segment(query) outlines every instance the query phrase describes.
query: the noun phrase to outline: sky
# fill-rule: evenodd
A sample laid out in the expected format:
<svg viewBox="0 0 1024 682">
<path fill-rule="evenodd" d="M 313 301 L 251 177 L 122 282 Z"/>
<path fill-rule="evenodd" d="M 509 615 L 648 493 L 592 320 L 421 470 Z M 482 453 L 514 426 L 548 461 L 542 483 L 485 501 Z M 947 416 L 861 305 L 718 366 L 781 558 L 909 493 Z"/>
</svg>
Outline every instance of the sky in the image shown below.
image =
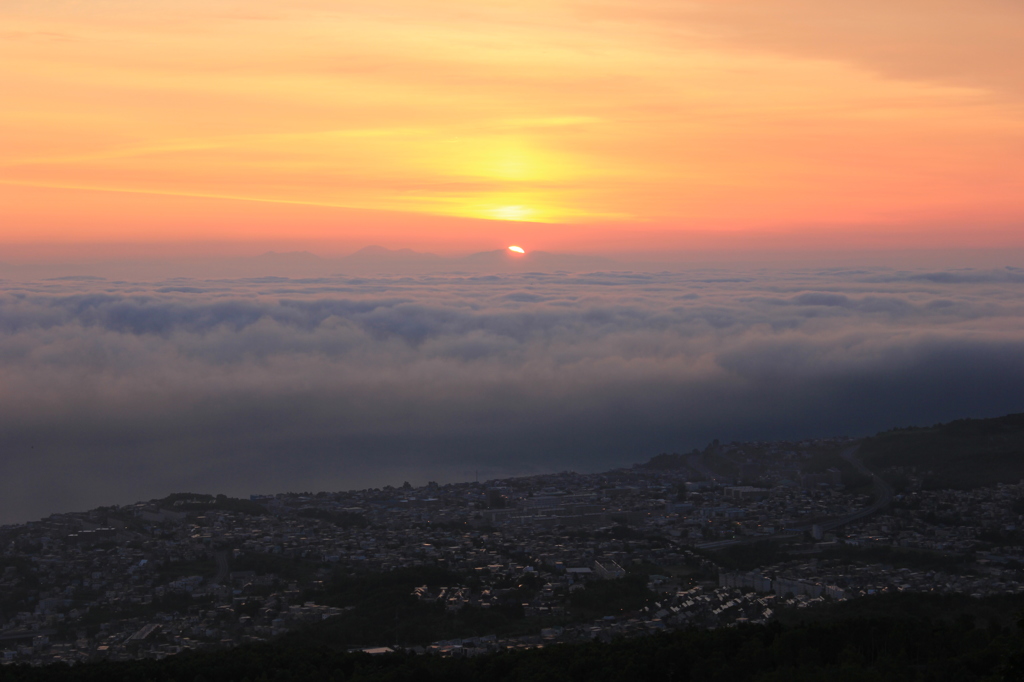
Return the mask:
<svg viewBox="0 0 1024 682">
<path fill-rule="evenodd" d="M 590 253 L 727 251 L 753 245 L 761 249 L 1021 248 L 1024 242 L 1024 6 L 1015 0 L 862 0 L 726 0 L 687 2 L 660 0 L 382 0 L 371 3 L 340 0 L 8 0 L 0 5 L 0 60 L 11 66 L 0 73 L 0 260 L 166 254 L 251 254 L 271 248 L 339 255 L 373 243 L 448 254 L 469 253 L 522 242 L 530 249 Z"/>
<path fill-rule="evenodd" d="M 0 291 L 0 524 L 186 491 L 240 495 L 493 478 L 566 469 L 597 471 L 725 440 L 861 436 L 894 427 L 1024 411 L 1024 5 L 1017 0 L 543 0 L 291 0 L 4 0 L 0 5 Z"/>
</svg>

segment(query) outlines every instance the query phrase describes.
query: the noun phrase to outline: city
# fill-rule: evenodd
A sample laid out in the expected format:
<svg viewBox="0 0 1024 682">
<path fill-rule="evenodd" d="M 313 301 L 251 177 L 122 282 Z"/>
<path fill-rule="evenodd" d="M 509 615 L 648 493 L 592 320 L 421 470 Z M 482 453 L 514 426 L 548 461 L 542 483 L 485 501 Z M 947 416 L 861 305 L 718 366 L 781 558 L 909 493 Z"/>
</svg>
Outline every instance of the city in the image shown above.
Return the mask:
<svg viewBox="0 0 1024 682">
<path fill-rule="evenodd" d="M 360 605 L 337 590 L 377 575 L 424 581 L 401 588 L 402 608 L 420 609 L 457 635 L 435 640 L 411 632 L 367 630 L 350 641 L 352 650 L 467 656 L 574 641 L 604 641 L 687 627 L 714 628 L 769 622 L 780 614 L 887 592 L 944 593 L 982 597 L 1024 592 L 1024 484 L 1006 483 L 960 490 L 922 486 L 927 472 L 901 467 L 872 473 L 855 456 L 857 443 L 848 437 L 791 442 L 712 443 L 704 451 L 660 455 L 645 463 L 592 475 L 568 472 L 498 480 L 338 492 L 259 494 L 245 500 L 209 495 L 176 494 L 161 500 L 54 515 L 36 522 L 0 527 L 0 650 L 4 664 L 163 658 L 177 653 L 266 641 L 358 615 Z"/>
</svg>

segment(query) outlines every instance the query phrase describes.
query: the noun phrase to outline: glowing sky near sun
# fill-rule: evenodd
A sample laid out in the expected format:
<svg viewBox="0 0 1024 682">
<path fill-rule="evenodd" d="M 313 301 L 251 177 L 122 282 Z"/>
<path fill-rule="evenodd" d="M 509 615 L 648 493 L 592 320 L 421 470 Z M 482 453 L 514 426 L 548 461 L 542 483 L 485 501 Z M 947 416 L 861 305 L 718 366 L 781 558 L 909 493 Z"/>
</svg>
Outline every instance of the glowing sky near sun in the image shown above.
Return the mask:
<svg viewBox="0 0 1024 682">
<path fill-rule="evenodd" d="M 688 2 L 657 0 L 378 0 L 374 2 L 235 0 L 9 0 L 0 7 L 0 156 L 0 244 L 316 240 L 460 250 L 530 241 L 528 248 L 572 248 L 586 226 L 589 249 L 629 240 L 632 248 L 661 248 L 688 231 L 752 234 L 801 230 L 835 246 L 896 229 L 910 243 L 937 239 L 955 245 L 1022 245 L 1024 206 L 1024 4 L 1008 0 L 861 0 L 727 0 Z M 539 223 L 519 233 L 506 223 Z"/>
</svg>

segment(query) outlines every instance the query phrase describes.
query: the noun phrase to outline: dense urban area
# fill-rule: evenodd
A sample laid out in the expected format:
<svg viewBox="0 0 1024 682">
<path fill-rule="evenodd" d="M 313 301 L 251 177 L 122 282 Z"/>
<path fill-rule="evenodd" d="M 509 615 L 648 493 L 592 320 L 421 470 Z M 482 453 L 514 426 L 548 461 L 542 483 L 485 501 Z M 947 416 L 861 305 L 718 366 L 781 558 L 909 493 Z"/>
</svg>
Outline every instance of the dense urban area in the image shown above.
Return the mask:
<svg viewBox="0 0 1024 682">
<path fill-rule="evenodd" d="M 929 471 L 915 467 L 867 468 L 851 438 L 794 442 L 715 443 L 688 454 L 662 454 L 641 465 L 594 474 L 562 473 L 488 481 L 334 492 L 253 495 L 250 500 L 182 493 L 161 500 L 54 515 L 32 523 L 0 527 L 0 655 L 4 664 L 162 658 L 185 651 L 233 646 L 287 636 L 314 636 L 314 624 L 340 623 L 334 633 L 354 649 L 374 653 L 398 650 L 460 657 L 574 641 L 604 641 L 693 626 L 712 629 L 747 623 L 767 623 L 781 613 L 891 592 L 952 593 L 979 597 L 1024 592 L 1024 486 L 1017 481 L 959 489 L 928 486 Z"/>
</svg>

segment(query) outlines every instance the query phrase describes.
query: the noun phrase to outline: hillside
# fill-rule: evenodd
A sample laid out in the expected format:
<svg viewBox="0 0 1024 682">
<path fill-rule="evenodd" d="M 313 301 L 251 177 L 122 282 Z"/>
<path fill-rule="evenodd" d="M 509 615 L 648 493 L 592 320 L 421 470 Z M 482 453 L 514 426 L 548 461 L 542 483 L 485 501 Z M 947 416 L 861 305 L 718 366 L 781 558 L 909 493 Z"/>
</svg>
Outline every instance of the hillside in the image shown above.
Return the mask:
<svg viewBox="0 0 1024 682">
<path fill-rule="evenodd" d="M 1024 661 L 1021 636 L 1011 614 L 987 610 L 967 598 L 955 599 L 926 595 L 883 596 L 864 599 L 854 610 L 842 608 L 818 621 L 804 617 L 798 623 L 703 630 L 686 630 L 635 639 L 553 646 L 529 650 L 492 654 L 469 659 L 399 654 L 376 656 L 349 652 L 313 638 L 292 637 L 277 642 L 244 646 L 233 650 L 179 655 L 158 662 L 153 660 L 46 667 L 10 666 L 0 668 L 0 680 L 18 682 L 141 680 L 191 682 L 302 680 L 322 682 L 404 682 L 438 680 L 550 681 L 685 680 L 759 681 L 804 680 L 975 680 L 1020 679 Z"/>
<path fill-rule="evenodd" d="M 1015 483 L 1024 478 L 1024 414 L 1013 414 L 989 419 L 964 419 L 928 427 L 912 427 L 891 430 L 865 440 L 860 448 L 860 455 L 865 464 L 876 471 L 899 467 L 915 469 L 926 488 L 945 488 L 966 489 L 998 483 Z"/>
</svg>

